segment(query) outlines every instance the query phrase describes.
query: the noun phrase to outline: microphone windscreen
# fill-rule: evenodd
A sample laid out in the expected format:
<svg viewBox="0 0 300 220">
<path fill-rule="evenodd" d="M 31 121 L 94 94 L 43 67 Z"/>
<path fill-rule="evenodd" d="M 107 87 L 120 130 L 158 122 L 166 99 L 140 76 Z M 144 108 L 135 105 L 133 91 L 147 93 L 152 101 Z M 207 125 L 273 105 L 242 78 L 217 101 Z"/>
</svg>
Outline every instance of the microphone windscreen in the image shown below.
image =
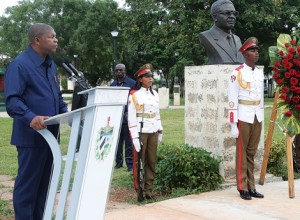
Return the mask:
<svg viewBox="0 0 300 220">
<path fill-rule="evenodd" d="M 71 62 L 71 60 L 67 58 L 64 58 L 64 60 L 66 64 L 70 64 Z"/>
<path fill-rule="evenodd" d="M 65 61 L 63 58 L 56 58 L 54 61 L 56 65 L 60 66 L 61 68 L 62 66 L 62 64 L 66 62 Z"/>
</svg>

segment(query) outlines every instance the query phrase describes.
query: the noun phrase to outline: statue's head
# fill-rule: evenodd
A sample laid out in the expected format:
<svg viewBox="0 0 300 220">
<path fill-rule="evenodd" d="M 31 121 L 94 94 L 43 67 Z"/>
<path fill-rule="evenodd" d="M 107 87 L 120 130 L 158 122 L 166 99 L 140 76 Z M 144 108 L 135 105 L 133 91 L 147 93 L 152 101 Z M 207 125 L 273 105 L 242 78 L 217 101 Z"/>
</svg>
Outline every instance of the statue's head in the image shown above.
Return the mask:
<svg viewBox="0 0 300 220">
<path fill-rule="evenodd" d="M 211 15 L 215 25 L 226 32 L 228 32 L 232 29 L 233 29 L 236 22 L 236 18 L 237 18 L 239 14 L 235 9 L 234 5 L 233 4 L 230 0 L 218 0 L 212 4 L 211 9 Z"/>
</svg>

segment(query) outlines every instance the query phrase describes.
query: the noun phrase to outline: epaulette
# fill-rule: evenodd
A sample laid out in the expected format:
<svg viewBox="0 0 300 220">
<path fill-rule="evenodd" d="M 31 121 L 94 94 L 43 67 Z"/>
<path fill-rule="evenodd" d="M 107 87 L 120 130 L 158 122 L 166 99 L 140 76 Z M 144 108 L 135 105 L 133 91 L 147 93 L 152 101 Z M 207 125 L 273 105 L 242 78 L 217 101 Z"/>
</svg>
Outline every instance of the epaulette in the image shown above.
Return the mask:
<svg viewBox="0 0 300 220">
<path fill-rule="evenodd" d="M 133 89 L 129 91 L 130 95 L 134 94 L 137 90 L 138 92 L 138 89 Z"/>
<path fill-rule="evenodd" d="M 245 66 L 241 65 L 239 66 L 234 70 L 238 71 L 244 67 Z"/>
<path fill-rule="evenodd" d="M 130 89 L 130 94 L 132 98 L 133 103 L 136 109 L 138 110 L 142 110 L 143 109 L 143 105 L 139 105 L 136 99 L 136 95 L 134 93 L 138 91 L 137 89 L 132 89 L 131 91 Z"/>
</svg>

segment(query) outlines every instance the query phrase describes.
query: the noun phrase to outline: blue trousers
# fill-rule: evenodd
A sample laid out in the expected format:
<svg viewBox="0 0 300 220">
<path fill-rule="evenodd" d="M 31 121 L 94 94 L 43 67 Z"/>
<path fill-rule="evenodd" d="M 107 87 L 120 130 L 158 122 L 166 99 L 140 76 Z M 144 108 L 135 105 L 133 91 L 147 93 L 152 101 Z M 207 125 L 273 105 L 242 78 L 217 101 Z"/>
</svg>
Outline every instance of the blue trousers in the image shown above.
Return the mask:
<svg viewBox="0 0 300 220">
<path fill-rule="evenodd" d="M 18 173 L 15 182 L 13 194 L 13 203 L 15 214 L 15 220 L 42 220 L 45 206 L 51 173 L 52 169 L 53 159 L 52 153 L 49 147 L 31 148 L 17 147 L 18 155 L 18 166 L 19 164 Z"/>
<path fill-rule="evenodd" d="M 128 124 L 123 123 L 121 129 L 118 146 L 117 148 L 116 157 L 116 167 L 122 167 L 123 165 L 123 152 L 124 140 L 125 142 L 125 161 L 128 169 L 132 169 L 133 159 L 133 148 L 132 141 L 130 137 L 129 131 Z"/>
</svg>

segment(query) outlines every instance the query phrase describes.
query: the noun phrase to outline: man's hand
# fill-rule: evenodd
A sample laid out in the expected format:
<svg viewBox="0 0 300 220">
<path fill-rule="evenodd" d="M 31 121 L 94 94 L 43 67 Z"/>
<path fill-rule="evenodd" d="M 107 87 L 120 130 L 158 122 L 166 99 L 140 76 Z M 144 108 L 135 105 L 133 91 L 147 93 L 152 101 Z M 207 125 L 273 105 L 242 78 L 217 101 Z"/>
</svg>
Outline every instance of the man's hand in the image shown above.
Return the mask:
<svg viewBox="0 0 300 220">
<path fill-rule="evenodd" d="M 238 138 L 239 134 L 239 129 L 238 131 L 237 123 L 231 123 L 231 131 L 232 135 L 234 138 Z"/>
<path fill-rule="evenodd" d="M 141 148 L 139 138 L 133 138 L 132 140 L 134 147 L 137 152 L 139 152 Z"/>
<path fill-rule="evenodd" d="M 30 123 L 30 127 L 34 129 L 35 130 L 41 130 L 47 128 L 47 127 L 44 122 L 44 120 L 48 119 L 50 117 L 48 116 L 35 116 Z"/>
</svg>

